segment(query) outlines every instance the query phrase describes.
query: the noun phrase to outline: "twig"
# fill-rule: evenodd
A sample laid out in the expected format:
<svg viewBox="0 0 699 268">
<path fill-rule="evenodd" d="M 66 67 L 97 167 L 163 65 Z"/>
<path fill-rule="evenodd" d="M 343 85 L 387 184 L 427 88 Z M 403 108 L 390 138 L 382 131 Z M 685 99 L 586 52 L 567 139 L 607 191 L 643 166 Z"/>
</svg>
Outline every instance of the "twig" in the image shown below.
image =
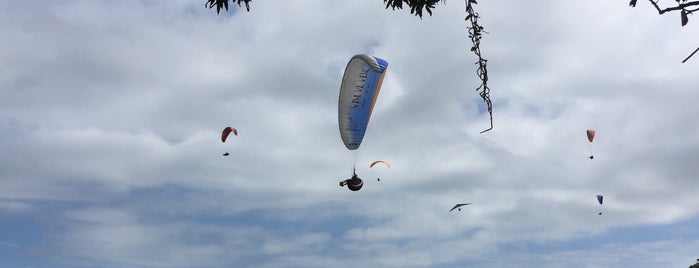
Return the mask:
<svg viewBox="0 0 699 268">
<path fill-rule="evenodd" d="M 682 63 L 684 63 L 690 58 L 697 52 L 699 51 L 699 46 L 696 50 L 695 48 L 695 51 L 691 53 L 688 57 L 683 60 Z"/>
</svg>

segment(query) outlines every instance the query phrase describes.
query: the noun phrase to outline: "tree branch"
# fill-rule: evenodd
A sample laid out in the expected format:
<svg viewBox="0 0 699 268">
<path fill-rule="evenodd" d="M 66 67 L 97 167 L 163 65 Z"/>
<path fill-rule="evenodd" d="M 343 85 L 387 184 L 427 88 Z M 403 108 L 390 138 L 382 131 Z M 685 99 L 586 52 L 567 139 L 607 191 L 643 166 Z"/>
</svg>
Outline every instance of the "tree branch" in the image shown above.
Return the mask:
<svg viewBox="0 0 699 268">
<path fill-rule="evenodd" d="M 482 84 L 476 88 L 476 91 L 480 91 L 479 94 L 483 101 L 486 103 L 488 112 L 490 117 L 490 127 L 480 132 L 483 133 L 493 129 L 492 104 L 489 94 L 490 90 L 487 84 L 488 80 L 487 67 L 487 60 L 482 57 L 480 47 L 480 40 L 482 37 L 483 27 L 478 24 L 479 14 L 474 11 L 472 4 L 477 4 L 476 0 L 465 0 L 467 17 L 464 19 L 471 23 L 471 27 L 467 26 L 468 32 L 473 45 L 470 50 L 478 57 L 478 61 L 475 63 L 478 65 L 477 74 L 481 80 Z"/>
<path fill-rule="evenodd" d="M 694 1 L 686 2 L 689 0 L 675 0 L 678 5 L 674 7 L 670 7 L 662 9 L 658 4 L 659 0 L 648 0 L 651 4 L 658 12 L 661 15 L 668 12 L 675 11 L 680 11 L 681 22 L 681 26 L 685 26 L 688 22 L 688 17 L 687 15 L 699 10 L 699 7 L 688 9 L 688 7 L 699 6 L 699 1 Z M 683 64 L 692 57 L 696 53 L 699 51 L 699 48 L 698 48 L 682 61 Z M 631 0 L 629 5 L 635 8 L 636 0 Z"/>
<path fill-rule="evenodd" d="M 699 1 L 695 1 L 683 3 L 675 7 L 671 7 L 663 9 L 661 9 L 657 3 L 658 1 L 649 0 L 659 13 L 660 14 L 664 14 L 664 13 L 672 11 L 685 9 L 686 7 L 699 5 Z"/>
</svg>

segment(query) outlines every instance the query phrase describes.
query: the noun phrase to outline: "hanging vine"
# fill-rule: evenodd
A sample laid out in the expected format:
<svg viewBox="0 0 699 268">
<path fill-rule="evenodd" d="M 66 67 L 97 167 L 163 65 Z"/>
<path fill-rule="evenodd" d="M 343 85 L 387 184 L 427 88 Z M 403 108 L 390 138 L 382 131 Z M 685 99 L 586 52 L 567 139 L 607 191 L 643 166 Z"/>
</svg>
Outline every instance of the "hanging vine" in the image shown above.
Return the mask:
<svg viewBox="0 0 699 268">
<path fill-rule="evenodd" d="M 471 39 L 473 45 L 470 50 L 478 57 L 478 61 L 474 64 L 478 65 L 477 74 L 481 81 L 481 85 L 475 89 L 486 104 L 490 118 L 490 127 L 480 132 L 483 133 L 493 129 L 492 104 L 490 97 L 490 90 L 487 84 L 488 80 L 487 65 L 487 60 L 482 57 L 480 47 L 480 41 L 484 32 L 484 28 L 478 24 L 479 14 L 473 10 L 473 5 L 477 4 L 476 0 L 465 0 L 466 4 L 466 11 L 467 15 L 465 20 L 470 22 L 470 26 L 467 26 L 469 38 Z"/>
</svg>

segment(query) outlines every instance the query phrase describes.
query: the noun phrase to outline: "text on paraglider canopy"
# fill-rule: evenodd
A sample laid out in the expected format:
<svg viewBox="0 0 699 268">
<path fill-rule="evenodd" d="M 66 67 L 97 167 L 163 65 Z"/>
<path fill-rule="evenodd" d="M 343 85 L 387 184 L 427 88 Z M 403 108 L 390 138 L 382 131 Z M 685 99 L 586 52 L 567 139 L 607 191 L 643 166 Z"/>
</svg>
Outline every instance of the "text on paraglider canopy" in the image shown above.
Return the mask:
<svg viewBox="0 0 699 268">
<path fill-rule="evenodd" d="M 361 97 L 364 86 L 369 74 L 368 75 L 369 69 L 367 68 L 362 68 L 355 86 L 353 96 L 351 108 L 355 108 L 359 105 L 359 101 Z"/>
</svg>

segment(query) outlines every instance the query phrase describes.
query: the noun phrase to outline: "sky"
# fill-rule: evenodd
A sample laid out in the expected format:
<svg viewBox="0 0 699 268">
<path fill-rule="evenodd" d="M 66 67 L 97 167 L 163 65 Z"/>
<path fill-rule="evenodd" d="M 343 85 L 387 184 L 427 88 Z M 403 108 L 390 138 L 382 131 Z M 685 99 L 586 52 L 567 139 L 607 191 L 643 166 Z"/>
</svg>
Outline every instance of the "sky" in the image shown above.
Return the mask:
<svg viewBox="0 0 699 268">
<path fill-rule="evenodd" d="M 480 47 L 487 60 L 495 129 L 479 135 L 490 123 L 476 89 L 479 84 L 467 34 L 464 1 L 448 1 L 438 4 L 432 15 L 419 18 L 404 10 L 386 10 L 382 1 L 252 1 L 250 13 L 236 6 L 218 15 L 200 0 L 146 1 L 59 1 L 36 3 L 28 1 L 0 1 L 0 65 L 0 175 L 0 267 L 620 267 L 689 267 L 699 258 L 699 166 L 699 111 L 696 75 L 699 57 L 682 62 L 699 44 L 699 21 L 691 15 L 687 26 L 681 28 L 678 12 L 660 16 L 648 2 L 629 9 L 626 1 L 480 1 L 476 7 L 486 31 Z M 390 63 L 360 150 L 349 152 L 342 143 L 338 129 L 337 102 L 342 75 L 349 59 L 356 54 L 376 55 Z M 337 184 L 351 175 L 354 164 L 365 186 L 355 193 Z M 222 143 L 219 135 L 224 127 L 234 126 L 239 134 Z M 368 165 L 377 158 L 391 162 L 391 168 Z M 585 130 L 597 130 L 593 144 L 586 140 Z M 449 212 L 454 203 L 474 204 Z M 602 207 L 595 198 L 597 194 L 605 195 Z"/>
</svg>

